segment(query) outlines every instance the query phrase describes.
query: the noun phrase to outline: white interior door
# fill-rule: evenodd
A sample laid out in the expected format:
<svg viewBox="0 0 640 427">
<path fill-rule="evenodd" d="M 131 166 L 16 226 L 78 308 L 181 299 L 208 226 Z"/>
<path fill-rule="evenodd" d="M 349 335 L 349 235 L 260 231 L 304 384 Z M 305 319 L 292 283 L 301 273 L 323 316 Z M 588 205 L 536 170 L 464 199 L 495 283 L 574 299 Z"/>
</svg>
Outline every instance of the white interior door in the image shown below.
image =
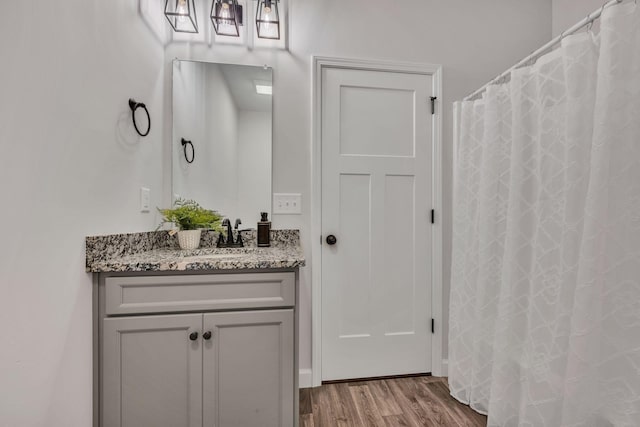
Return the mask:
<svg viewBox="0 0 640 427">
<path fill-rule="evenodd" d="M 324 68 L 321 75 L 322 211 L 322 380 L 331 380 L 431 372 L 431 237 L 430 218 L 432 194 L 432 119 L 430 107 L 432 80 L 431 75 L 335 68 Z M 330 245 L 325 239 L 334 235 L 337 243 Z"/>
</svg>

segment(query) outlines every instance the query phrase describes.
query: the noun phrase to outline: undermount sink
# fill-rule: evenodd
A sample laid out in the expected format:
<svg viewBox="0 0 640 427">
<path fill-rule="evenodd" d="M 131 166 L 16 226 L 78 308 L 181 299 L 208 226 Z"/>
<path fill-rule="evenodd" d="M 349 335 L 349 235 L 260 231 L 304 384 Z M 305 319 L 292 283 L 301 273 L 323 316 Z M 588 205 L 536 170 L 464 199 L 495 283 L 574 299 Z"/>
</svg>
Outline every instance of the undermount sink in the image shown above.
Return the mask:
<svg viewBox="0 0 640 427">
<path fill-rule="evenodd" d="M 219 253 L 215 254 L 211 254 L 195 255 L 184 257 L 186 259 L 206 259 L 204 260 L 211 259 L 216 259 L 235 258 L 239 257 L 246 256 L 246 254 L 240 253 Z"/>
</svg>

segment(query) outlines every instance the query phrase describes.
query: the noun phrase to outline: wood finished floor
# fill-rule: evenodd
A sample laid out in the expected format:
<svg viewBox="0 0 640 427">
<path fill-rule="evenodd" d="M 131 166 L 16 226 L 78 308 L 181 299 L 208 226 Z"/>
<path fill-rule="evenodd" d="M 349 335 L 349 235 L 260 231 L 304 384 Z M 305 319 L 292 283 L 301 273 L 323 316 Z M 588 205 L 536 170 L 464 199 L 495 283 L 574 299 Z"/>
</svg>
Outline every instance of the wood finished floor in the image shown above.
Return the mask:
<svg viewBox="0 0 640 427">
<path fill-rule="evenodd" d="M 426 426 L 486 426 L 487 418 L 477 413 L 450 396 L 446 378 L 424 377 L 390 379 L 332 384 L 326 384 L 316 388 L 301 389 L 300 394 L 300 427 L 352 427 L 361 426 L 365 427 Z"/>
</svg>

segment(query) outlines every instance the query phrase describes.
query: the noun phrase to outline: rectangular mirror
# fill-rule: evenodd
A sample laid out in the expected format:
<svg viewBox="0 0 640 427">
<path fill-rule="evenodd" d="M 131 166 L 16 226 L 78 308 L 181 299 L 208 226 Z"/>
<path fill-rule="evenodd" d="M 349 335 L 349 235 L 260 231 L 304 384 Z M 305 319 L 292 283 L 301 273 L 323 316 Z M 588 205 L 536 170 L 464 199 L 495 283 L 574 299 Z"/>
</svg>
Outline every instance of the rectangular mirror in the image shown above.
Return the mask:
<svg viewBox="0 0 640 427">
<path fill-rule="evenodd" d="M 233 222 L 237 218 L 241 219 L 244 228 L 255 228 L 261 212 L 271 213 L 272 141 L 272 68 L 266 67 L 211 63 L 193 61 L 173 60 L 173 97 L 172 182 L 173 198 L 193 199 L 206 208 L 215 210 Z"/>
</svg>

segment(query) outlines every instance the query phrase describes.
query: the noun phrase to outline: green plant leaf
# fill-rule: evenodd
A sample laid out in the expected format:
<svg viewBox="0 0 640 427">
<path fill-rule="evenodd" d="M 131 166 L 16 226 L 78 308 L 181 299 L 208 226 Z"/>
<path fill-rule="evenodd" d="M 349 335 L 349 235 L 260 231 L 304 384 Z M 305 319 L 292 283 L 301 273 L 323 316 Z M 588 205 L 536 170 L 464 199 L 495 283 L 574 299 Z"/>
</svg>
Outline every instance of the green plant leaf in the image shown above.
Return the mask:
<svg viewBox="0 0 640 427">
<path fill-rule="evenodd" d="M 179 198 L 174 202 L 174 208 L 170 209 L 157 209 L 163 217 L 163 221 L 159 224 L 158 229 L 165 223 L 174 223 L 178 226 L 180 230 L 212 229 L 221 232 L 221 222 L 223 217 L 216 211 L 203 208 L 194 200 L 187 200 Z"/>
</svg>

